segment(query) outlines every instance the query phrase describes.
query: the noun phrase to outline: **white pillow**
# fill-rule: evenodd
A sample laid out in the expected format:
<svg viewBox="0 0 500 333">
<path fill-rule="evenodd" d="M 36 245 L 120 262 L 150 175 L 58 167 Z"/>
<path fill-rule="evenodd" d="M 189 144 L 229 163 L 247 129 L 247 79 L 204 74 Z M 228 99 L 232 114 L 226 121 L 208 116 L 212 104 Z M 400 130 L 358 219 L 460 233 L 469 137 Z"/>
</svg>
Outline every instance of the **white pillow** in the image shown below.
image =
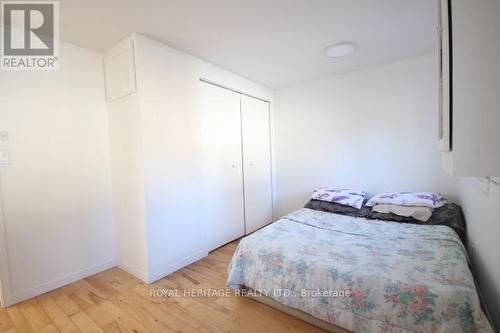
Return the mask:
<svg viewBox="0 0 500 333">
<path fill-rule="evenodd" d="M 381 213 L 392 213 L 401 216 L 407 217 L 411 217 L 417 220 L 425 222 L 429 220 L 432 215 L 433 209 L 427 207 L 419 206 L 408 206 L 385 204 L 378 204 L 373 207 L 373 211 Z"/>
<path fill-rule="evenodd" d="M 360 209 L 366 196 L 367 192 L 363 191 L 347 189 L 323 188 L 319 188 L 314 191 L 310 199 L 331 202 L 332 202 Z"/>
<path fill-rule="evenodd" d="M 373 206 L 377 204 L 390 204 L 406 206 L 420 206 L 432 208 L 438 208 L 445 205 L 448 201 L 443 196 L 437 193 L 423 192 L 383 192 L 385 193 L 380 193 L 371 198 L 365 206 Z"/>
</svg>

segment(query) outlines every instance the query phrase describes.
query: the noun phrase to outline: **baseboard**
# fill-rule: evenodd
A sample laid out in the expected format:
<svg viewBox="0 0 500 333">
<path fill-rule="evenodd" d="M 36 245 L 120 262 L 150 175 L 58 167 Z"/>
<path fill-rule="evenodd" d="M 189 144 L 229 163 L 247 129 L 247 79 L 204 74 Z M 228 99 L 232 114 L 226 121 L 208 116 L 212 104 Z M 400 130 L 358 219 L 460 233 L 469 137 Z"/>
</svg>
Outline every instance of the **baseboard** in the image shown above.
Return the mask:
<svg viewBox="0 0 500 333">
<path fill-rule="evenodd" d="M 82 279 L 105 270 L 116 266 L 116 260 L 112 260 L 105 263 L 97 265 L 72 273 L 60 278 L 51 281 L 46 283 L 41 284 L 30 289 L 17 294 L 13 294 L 8 301 L 10 301 L 3 306 L 9 306 L 34 297 L 53 290 Z"/>
<path fill-rule="evenodd" d="M 169 266 L 166 269 L 148 274 L 136 270 L 121 263 L 117 263 L 116 260 L 112 260 L 105 263 L 93 266 L 67 275 L 49 282 L 41 284 L 30 289 L 16 294 L 12 294 L 5 302 L 4 307 L 10 306 L 23 301 L 64 286 L 113 267 L 117 266 L 146 283 L 150 284 L 208 255 L 207 250 L 202 250 L 184 258 Z"/>
<path fill-rule="evenodd" d="M 137 270 L 123 263 L 118 263 L 118 267 L 128 273 L 139 279 L 145 283 L 149 284 L 148 279 L 148 277 L 146 273 L 142 271 Z"/>
<path fill-rule="evenodd" d="M 207 256 L 209 251 L 204 250 L 200 250 L 191 255 L 184 258 L 178 261 L 164 269 L 159 271 L 153 272 L 148 276 L 147 283 L 149 284 L 153 283 L 158 280 L 195 262 Z"/>
</svg>

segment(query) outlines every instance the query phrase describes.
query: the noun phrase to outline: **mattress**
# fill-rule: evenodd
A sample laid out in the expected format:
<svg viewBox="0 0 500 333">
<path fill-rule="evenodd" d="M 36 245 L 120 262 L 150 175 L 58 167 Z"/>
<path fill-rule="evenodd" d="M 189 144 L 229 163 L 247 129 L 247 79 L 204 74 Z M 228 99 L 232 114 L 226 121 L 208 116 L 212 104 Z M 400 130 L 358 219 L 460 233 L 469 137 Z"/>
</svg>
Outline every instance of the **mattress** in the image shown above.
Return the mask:
<svg viewBox="0 0 500 333">
<path fill-rule="evenodd" d="M 245 286 L 286 306 L 300 310 L 328 323 L 356 332 L 494 332 L 481 308 L 473 277 L 469 269 L 466 251 L 456 232 L 447 226 L 402 224 L 341 215 L 304 208 L 294 212 L 241 240 L 229 267 L 228 286 L 238 290 Z"/>
</svg>

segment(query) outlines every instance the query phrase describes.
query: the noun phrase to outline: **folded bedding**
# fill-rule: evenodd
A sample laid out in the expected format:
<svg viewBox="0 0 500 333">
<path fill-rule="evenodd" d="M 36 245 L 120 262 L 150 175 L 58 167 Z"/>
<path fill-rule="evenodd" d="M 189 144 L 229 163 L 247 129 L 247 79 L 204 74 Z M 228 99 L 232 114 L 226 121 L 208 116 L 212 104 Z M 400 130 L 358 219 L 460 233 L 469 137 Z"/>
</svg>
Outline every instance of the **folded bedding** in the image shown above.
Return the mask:
<svg viewBox="0 0 500 333">
<path fill-rule="evenodd" d="M 265 295 L 283 304 L 303 311 L 317 318 L 355 332 L 493 332 L 481 309 L 473 278 L 468 266 L 466 250 L 455 232 L 447 226 L 387 222 L 324 212 L 304 208 L 293 213 L 241 240 L 229 267 L 228 285 L 233 288 L 249 287 L 255 290 L 266 291 Z M 340 291 L 349 291 L 349 297 L 336 297 L 345 294 Z M 338 291 L 326 295 L 323 291 Z M 306 291 L 319 291 L 314 294 Z"/>
<path fill-rule="evenodd" d="M 379 213 L 392 213 L 396 215 L 406 217 L 410 217 L 415 219 L 419 221 L 426 222 L 432 215 L 433 209 L 427 207 L 421 206 L 409 206 L 389 204 L 378 204 L 373 206 L 372 210 Z"/>
<path fill-rule="evenodd" d="M 431 208 L 439 208 L 447 203 L 447 199 L 438 193 L 424 192 L 384 192 L 376 195 L 369 200 L 366 205 L 370 207 L 379 204 L 388 204 L 406 206 L 419 206 Z"/>
<path fill-rule="evenodd" d="M 464 216 L 461 207 L 455 204 L 449 203 L 433 210 L 432 215 L 428 220 L 424 222 L 413 218 L 414 217 L 406 217 L 390 213 L 380 213 L 375 211 L 369 207 L 366 207 L 364 211 L 364 217 L 368 219 L 389 221 L 393 222 L 417 224 L 422 225 L 440 225 L 449 227 L 455 231 L 463 242 L 466 243 L 466 234 L 467 230 Z"/>
</svg>

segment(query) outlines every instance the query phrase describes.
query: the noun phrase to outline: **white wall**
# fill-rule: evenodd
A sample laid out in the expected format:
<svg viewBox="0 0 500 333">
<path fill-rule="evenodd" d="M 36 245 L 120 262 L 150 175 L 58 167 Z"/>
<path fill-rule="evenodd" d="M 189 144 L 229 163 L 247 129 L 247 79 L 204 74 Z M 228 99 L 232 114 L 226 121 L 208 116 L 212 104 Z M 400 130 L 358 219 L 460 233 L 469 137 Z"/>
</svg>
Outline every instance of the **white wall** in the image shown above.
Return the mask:
<svg viewBox="0 0 500 333">
<path fill-rule="evenodd" d="M 112 172 L 114 204 L 117 223 L 116 222 L 118 263 L 120 267 L 146 281 L 149 270 L 147 256 L 147 239 L 145 198 L 141 116 L 139 105 L 139 95 L 135 93 L 108 103 Z"/>
<path fill-rule="evenodd" d="M 66 43 L 61 43 L 60 70 L 55 72 L 0 72 L 0 130 L 9 130 L 10 137 L 11 165 L 0 165 L 1 196 L 5 234 L 5 244 L 9 271 L 8 278 L 2 276 L 2 283 L 10 282 L 9 302 L 22 300 L 114 265 L 115 260 L 114 219 L 111 196 L 109 142 L 101 55 Z"/>
<path fill-rule="evenodd" d="M 489 184 L 489 189 L 486 193 L 469 179 L 463 178 L 458 180 L 459 202 L 462 206 L 467 221 L 469 249 L 475 273 L 492 319 L 496 328 L 500 328 L 500 262 L 498 257 L 499 251 L 500 227 L 500 186 L 492 183 Z"/>
<path fill-rule="evenodd" d="M 276 161 L 278 170 L 276 183 L 278 214 L 283 215 L 304 205 L 313 189 L 320 186 L 335 186 L 368 190 L 372 193 L 383 191 L 439 191 L 454 198 L 455 186 L 451 178 L 440 169 L 440 153 L 436 148 L 437 108 L 436 56 L 432 54 L 391 64 L 314 81 L 278 90 L 275 95 L 276 105 L 275 123 Z"/>
</svg>

